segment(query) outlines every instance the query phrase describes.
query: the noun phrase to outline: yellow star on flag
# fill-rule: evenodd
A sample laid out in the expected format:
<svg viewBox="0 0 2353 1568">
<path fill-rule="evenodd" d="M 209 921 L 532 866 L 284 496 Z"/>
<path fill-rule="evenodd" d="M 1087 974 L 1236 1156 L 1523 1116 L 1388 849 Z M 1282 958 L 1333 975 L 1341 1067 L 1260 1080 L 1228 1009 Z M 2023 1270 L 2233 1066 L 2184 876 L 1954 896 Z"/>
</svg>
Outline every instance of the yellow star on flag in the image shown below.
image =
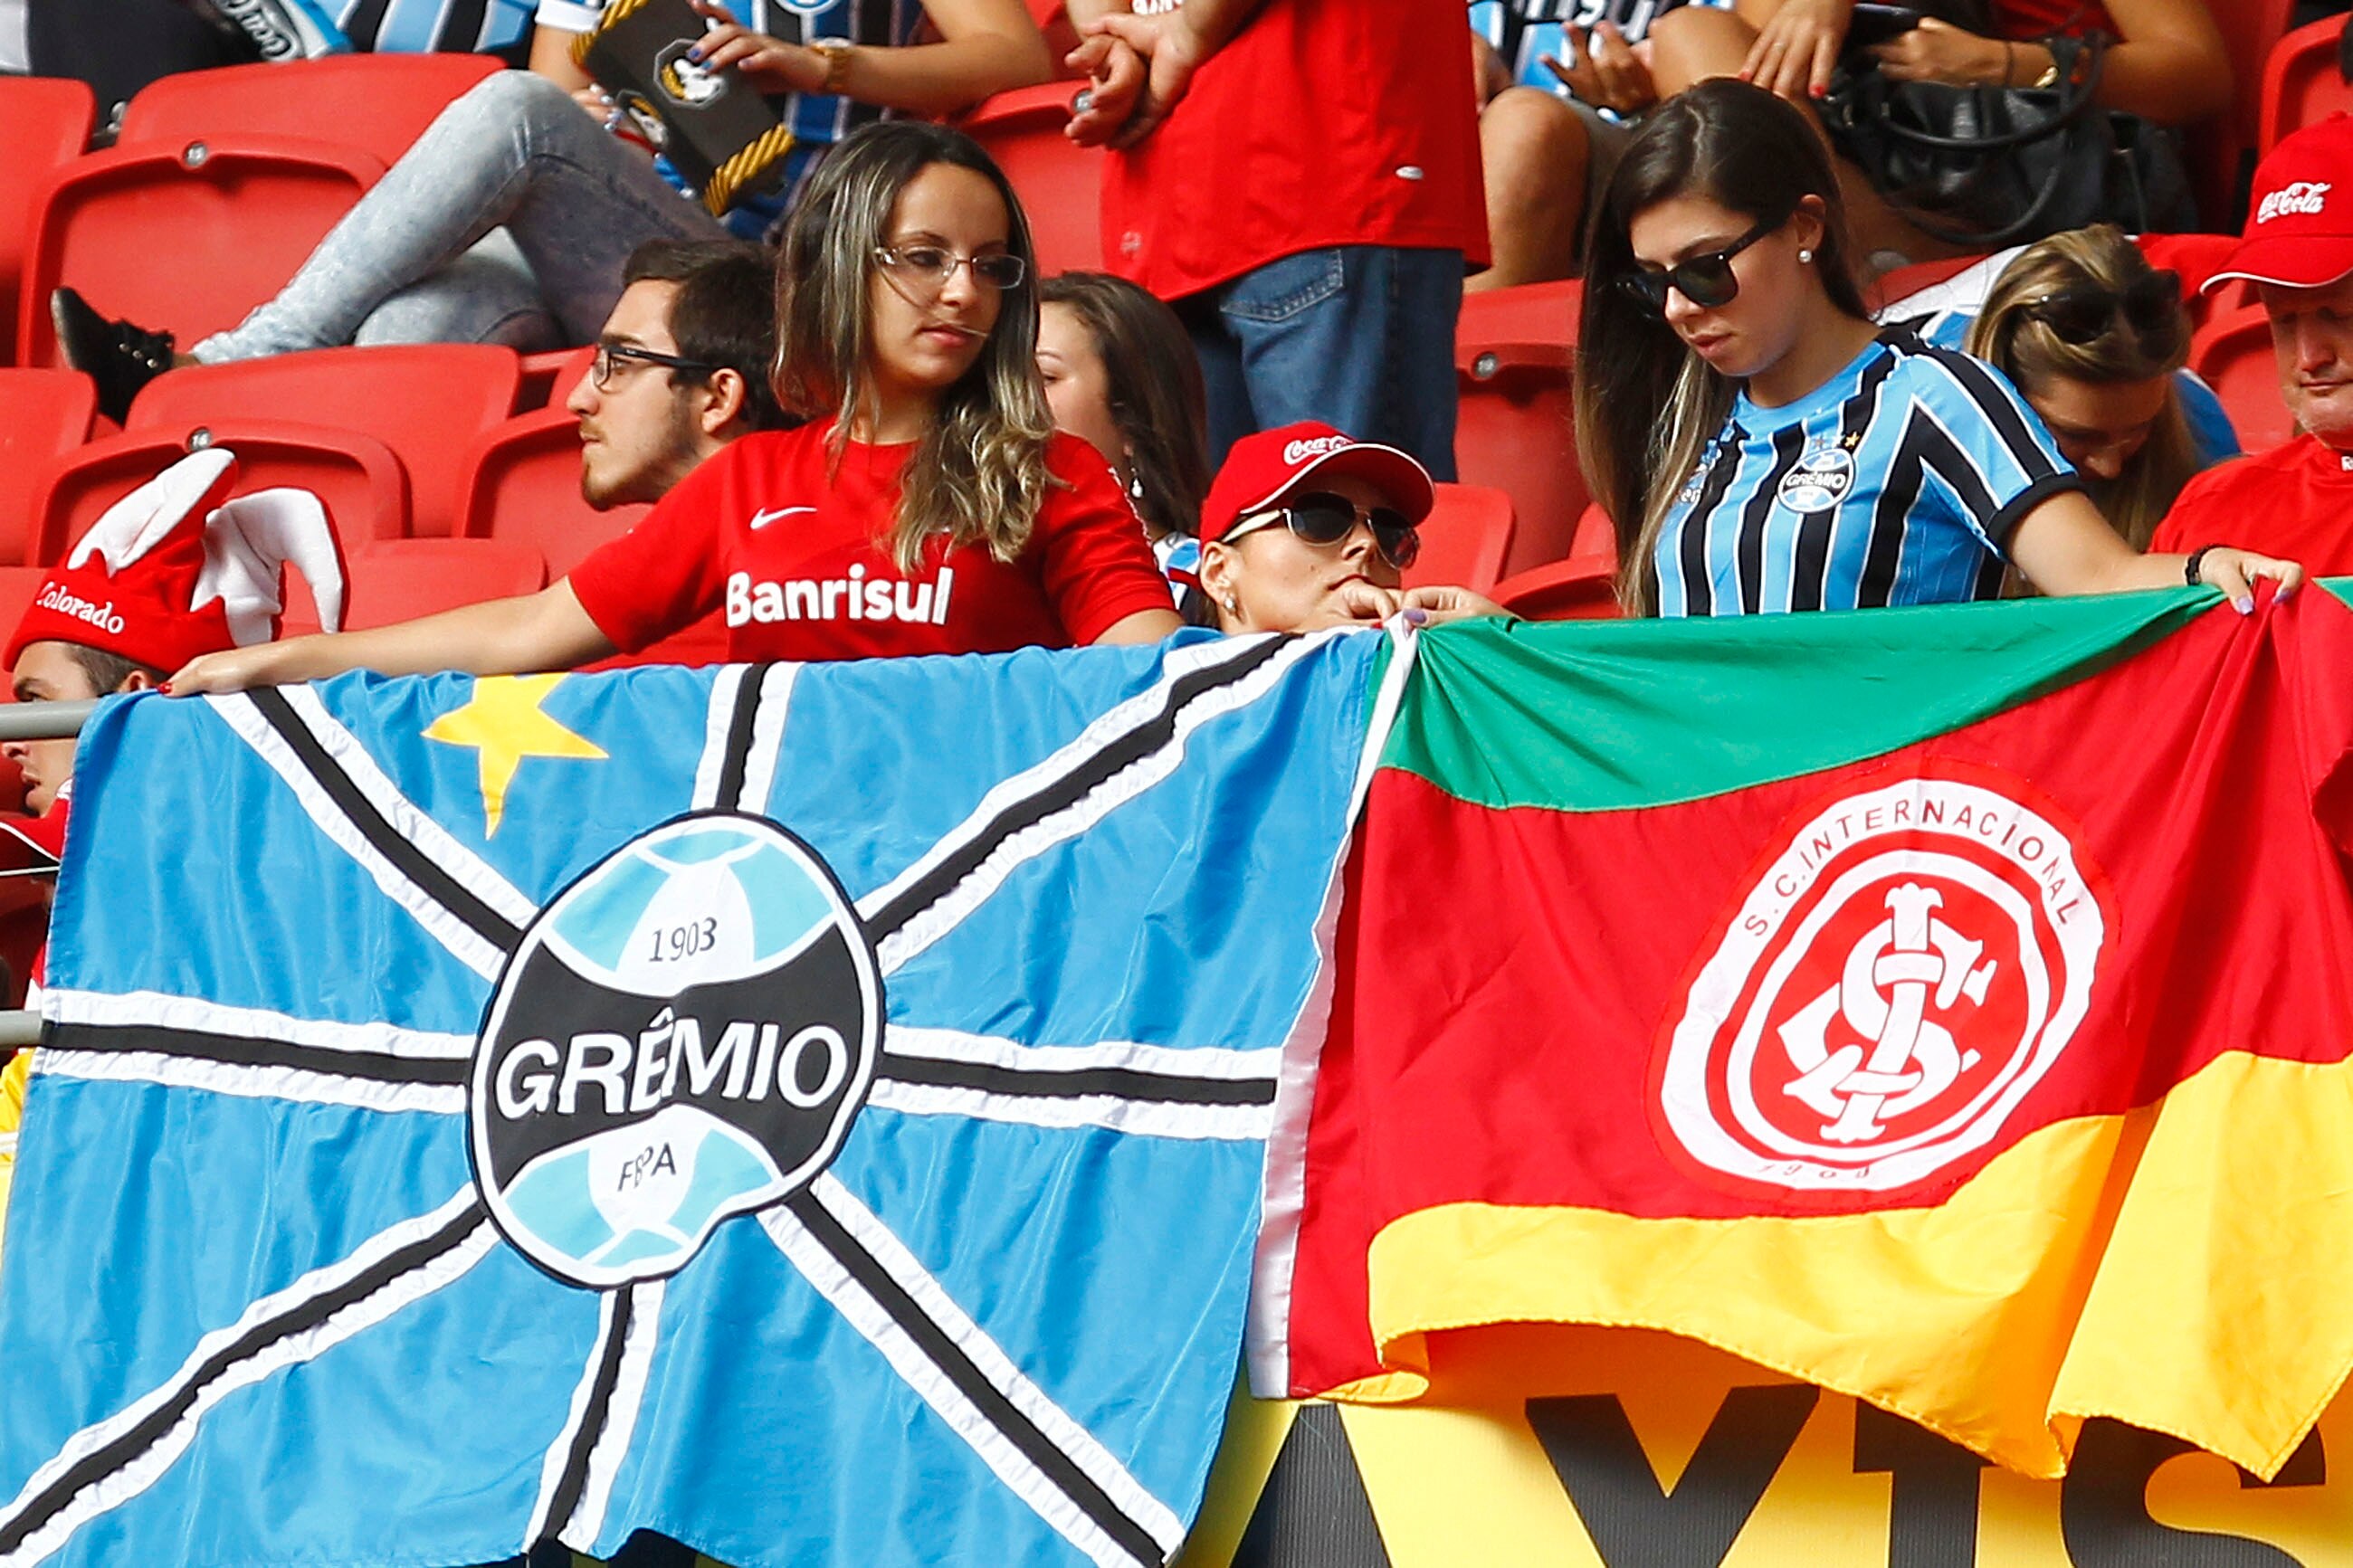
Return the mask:
<svg viewBox="0 0 2353 1568">
<path fill-rule="evenodd" d="M 545 714 L 540 705 L 565 675 L 560 673 L 517 677 L 485 677 L 477 680 L 471 698 L 462 706 L 438 717 L 422 731 L 426 739 L 479 751 L 480 781 L 486 816 L 486 837 L 494 836 L 502 818 L 505 797 L 523 758 L 532 757 L 605 760 L 608 753 Z"/>
</svg>

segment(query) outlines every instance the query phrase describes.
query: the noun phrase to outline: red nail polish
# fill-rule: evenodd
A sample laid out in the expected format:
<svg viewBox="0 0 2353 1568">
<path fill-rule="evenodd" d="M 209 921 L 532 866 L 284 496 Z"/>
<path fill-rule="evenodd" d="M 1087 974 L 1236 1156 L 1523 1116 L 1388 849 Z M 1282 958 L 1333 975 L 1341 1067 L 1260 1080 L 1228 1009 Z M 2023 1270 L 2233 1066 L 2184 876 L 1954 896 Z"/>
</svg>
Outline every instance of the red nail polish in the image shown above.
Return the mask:
<svg viewBox="0 0 2353 1568">
<path fill-rule="evenodd" d="M 167 680 L 159 684 L 158 690 L 164 694 L 168 695 L 172 692 L 173 688 L 171 682 Z"/>
<path fill-rule="evenodd" d="M 1812 97 L 1818 99 L 1825 98 L 1827 94 L 1827 88 L 1820 85 L 1811 85 L 1809 91 Z"/>
</svg>

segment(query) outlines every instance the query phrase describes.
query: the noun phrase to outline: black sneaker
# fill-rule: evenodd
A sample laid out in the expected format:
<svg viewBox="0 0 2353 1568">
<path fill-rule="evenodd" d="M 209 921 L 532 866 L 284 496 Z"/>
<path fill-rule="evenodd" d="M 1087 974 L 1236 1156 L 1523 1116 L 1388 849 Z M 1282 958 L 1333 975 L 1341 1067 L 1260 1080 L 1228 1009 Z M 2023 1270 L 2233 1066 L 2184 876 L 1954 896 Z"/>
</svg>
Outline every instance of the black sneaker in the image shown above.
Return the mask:
<svg viewBox="0 0 2353 1568">
<path fill-rule="evenodd" d="M 104 319 L 72 289 L 61 287 L 51 292 L 50 311 L 58 344 L 68 363 L 93 378 L 100 410 L 119 425 L 125 420 L 132 400 L 141 389 L 174 364 L 173 334 L 143 329 L 128 321 Z"/>
</svg>

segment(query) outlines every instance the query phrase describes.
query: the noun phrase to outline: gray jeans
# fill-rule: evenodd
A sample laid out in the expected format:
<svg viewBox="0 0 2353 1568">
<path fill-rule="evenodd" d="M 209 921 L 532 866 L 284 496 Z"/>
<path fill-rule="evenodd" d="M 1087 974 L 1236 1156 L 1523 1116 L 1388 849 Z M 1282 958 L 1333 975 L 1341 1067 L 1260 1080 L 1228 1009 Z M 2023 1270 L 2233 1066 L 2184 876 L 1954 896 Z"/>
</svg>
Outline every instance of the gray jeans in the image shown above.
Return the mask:
<svg viewBox="0 0 2353 1568">
<path fill-rule="evenodd" d="M 530 350 L 592 341 L 620 294 L 622 265 L 637 245 L 650 238 L 721 239 L 727 232 L 699 205 L 664 183 L 642 152 L 614 138 L 554 82 L 512 69 L 486 79 L 447 108 L 375 186 L 329 232 L 290 283 L 236 328 L 194 344 L 193 357 L 211 363 L 357 342 L 498 342 Z"/>
</svg>

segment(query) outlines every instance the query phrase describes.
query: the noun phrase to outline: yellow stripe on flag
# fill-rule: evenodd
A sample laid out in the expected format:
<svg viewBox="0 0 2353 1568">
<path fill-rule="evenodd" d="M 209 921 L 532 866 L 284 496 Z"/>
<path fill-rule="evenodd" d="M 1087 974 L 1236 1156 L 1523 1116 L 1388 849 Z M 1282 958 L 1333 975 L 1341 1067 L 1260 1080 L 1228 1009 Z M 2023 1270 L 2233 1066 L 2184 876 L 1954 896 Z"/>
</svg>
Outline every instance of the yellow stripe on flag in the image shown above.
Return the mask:
<svg viewBox="0 0 2353 1568">
<path fill-rule="evenodd" d="M 2059 1123 L 2023 1139 L 1940 1205 L 1834 1217 L 1649 1220 L 1590 1208 L 1445 1205 L 1393 1221 L 1376 1239 L 1369 1256 L 1371 1323 L 1390 1376 L 1356 1383 L 1333 1396 L 1369 1403 L 1450 1396 L 1431 1383 L 1430 1335 L 1498 1323 L 1561 1322 L 1665 1330 L 1894 1412 L 2028 1477 L 2063 1476 L 2083 1419 L 2100 1414 L 2177 1436 L 2266 1476 L 2282 1464 L 2353 1369 L 2353 1234 L 2324 1219 L 2353 1186 L 2353 1064 L 2313 1066 L 2235 1054 L 2217 1060 L 2150 1110 Z M 2295 1303 L 2335 1301 L 2324 1321 Z"/>
</svg>

